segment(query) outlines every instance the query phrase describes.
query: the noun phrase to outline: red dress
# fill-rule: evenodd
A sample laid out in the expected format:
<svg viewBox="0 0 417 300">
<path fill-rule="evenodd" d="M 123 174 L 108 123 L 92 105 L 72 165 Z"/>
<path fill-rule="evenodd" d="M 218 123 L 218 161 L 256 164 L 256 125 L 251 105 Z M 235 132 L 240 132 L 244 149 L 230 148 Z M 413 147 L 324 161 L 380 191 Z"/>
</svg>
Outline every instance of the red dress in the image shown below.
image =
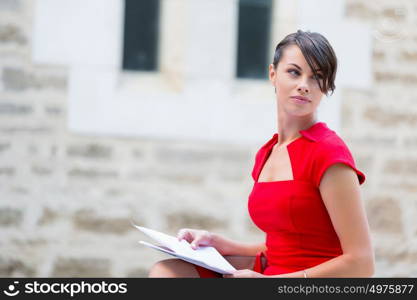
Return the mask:
<svg viewBox="0 0 417 300">
<path fill-rule="evenodd" d="M 259 253 L 253 269 L 266 275 L 274 275 L 299 271 L 317 265 L 342 254 L 340 243 L 320 194 L 319 187 L 320 181 L 327 168 L 336 163 L 346 164 L 356 172 L 361 185 L 365 180 L 365 175 L 355 167 L 354 160 L 348 148 L 341 138 L 324 123 L 320 122 L 315 124 L 308 129 L 300 131 L 301 136 L 286 146 L 290 160 L 293 174 L 293 180 L 265 182 L 258 182 L 259 175 L 273 147 L 278 141 L 278 134 L 274 134 L 272 138 L 260 148 L 256 155 L 255 162 L 252 173 L 254 184 L 248 200 L 248 210 L 253 221 L 260 229 L 266 233 L 266 242 L 267 250 L 263 253 Z M 197 270 L 201 277 L 221 277 L 205 269 L 198 267 Z M 267 265 L 265 269 L 260 268 L 259 258 L 265 254 L 267 261 Z"/>
<path fill-rule="evenodd" d="M 268 275 L 273 275 L 299 271 L 317 265 L 342 254 L 340 242 L 332 224 L 326 208 L 322 200 L 319 190 L 320 181 L 327 168 L 336 163 L 346 164 L 356 172 L 361 185 L 365 180 L 365 175 L 355 167 L 354 160 L 348 148 L 341 138 L 324 123 L 320 122 L 313 125 L 309 129 L 300 131 L 302 136 L 287 145 L 288 154 L 290 159 L 293 175 L 293 180 L 265 182 L 258 182 L 259 175 L 273 147 L 278 142 L 278 133 L 274 135 L 266 144 L 261 147 L 256 156 L 252 176 L 255 182 L 248 201 L 248 210 L 253 221 L 260 229 L 266 233 L 266 243 L 267 249 L 265 253 L 267 260 L 267 267 L 262 273 Z"/>
</svg>

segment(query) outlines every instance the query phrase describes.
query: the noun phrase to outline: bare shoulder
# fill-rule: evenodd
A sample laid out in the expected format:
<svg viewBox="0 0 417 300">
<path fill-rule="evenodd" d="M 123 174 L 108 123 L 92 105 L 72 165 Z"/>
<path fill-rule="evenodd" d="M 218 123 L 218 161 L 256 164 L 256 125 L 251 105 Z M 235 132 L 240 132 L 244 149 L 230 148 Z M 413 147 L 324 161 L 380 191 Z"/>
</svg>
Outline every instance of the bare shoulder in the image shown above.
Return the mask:
<svg viewBox="0 0 417 300">
<path fill-rule="evenodd" d="M 351 182 L 360 184 L 359 183 L 357 179 L 356 172 L 349 166 L 344 163 L 335 163 L 328 168 L 324 174 L 322 180 L 320 184 L 320 189 L 323 185 L 334 184 L 347 184 Z"/>
<path fill-rule="evenodd" d="M 355 206 L 360 205 L 361 199 L 360 186 L 358 178 L 354 170 L 350 167 L 342 163 L 336 163 L 328 168 L 324 174 L 319 186 L 319 190 L 324 203 L 328 210 L 334 208 L 339 207 L 339 209 L 346 210 L 344 205 Z"/>
</svg>

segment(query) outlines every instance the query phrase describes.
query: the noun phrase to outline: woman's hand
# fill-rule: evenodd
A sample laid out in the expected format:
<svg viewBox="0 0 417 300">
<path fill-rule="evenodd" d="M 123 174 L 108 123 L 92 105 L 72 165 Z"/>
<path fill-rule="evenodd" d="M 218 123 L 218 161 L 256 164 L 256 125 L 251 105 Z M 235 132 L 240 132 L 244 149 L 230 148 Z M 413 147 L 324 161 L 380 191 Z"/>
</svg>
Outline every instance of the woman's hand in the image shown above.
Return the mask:
<svg viewBox="0 0 417 300">
<path fill-rule="evenodd" d="M 224 274 L 223 277 L 226 278 L 264 278 L 268 277 L 260 273 L 247 269 L 241 269 L 243 270 L 238 270 L 234 272 L 231 274 Z"/>
<path fill-rule="evenodd" d="M 196 249 L 200 246 L 213 246 L 212 244 L 213 240 L 212 235 L 211 233 L 205 230 L 201 230 L 185 228 L 183 228 L 178 231 L 177 237 L 179 241 L 183 240 L 183 239 L 190 243 L 192 248 Z"/>
</svg>

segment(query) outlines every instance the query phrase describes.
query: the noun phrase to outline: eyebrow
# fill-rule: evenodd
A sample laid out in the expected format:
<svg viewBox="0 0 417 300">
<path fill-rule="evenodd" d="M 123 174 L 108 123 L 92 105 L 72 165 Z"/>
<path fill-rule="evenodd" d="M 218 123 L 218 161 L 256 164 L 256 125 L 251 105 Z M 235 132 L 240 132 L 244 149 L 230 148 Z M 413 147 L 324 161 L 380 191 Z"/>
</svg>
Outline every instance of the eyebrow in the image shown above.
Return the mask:
<svg viewBox="0 0 417 300">
<path fill-rule="evenodd" d="M 294 63 L 289 63 L 289 65 L 293 65 L 300 70 L 302 70 L 302 68 L 296 64 Z M 316 72 L 321 72 L 321 73 L 323 72 L 319 69 L 316 69 Z"/>
</svg>

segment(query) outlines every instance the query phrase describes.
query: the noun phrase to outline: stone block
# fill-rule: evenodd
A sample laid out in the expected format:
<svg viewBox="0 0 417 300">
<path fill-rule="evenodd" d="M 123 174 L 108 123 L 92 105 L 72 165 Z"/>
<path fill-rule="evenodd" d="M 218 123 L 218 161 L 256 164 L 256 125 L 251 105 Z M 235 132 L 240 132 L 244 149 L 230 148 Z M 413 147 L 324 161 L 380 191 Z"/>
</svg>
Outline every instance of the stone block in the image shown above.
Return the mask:
<svg viewBox="0 0 417 300">
<path fill-rule="evenodd" d="M 400 52 L 400 54 L 399 58 L 403 61 L 413 64 L 417 63 L 417 51 L 415 50 L 404 50 Z"/>
<path fill-rule="evenodd" d="M 374 49 L 373 53 L 372 54 L 373 59 L 376 61 L 384 61 L 386 59 L 386 55 L 385 52 L 376 50 Z"/>
<path fill-rule="evenodd" d="M 75 168 L 70 169 L 67 173 L 68 176 L 74 178 L 87 179 L 114 179 L 118 177 L 119 175 L 117 171 L 111 170 L 101 170 L 92 168 L 84 169 L 75 167 Z"/>
<path fill-rule="evenodd" d="M 403 148 L 407 149 L 408 148 L 412 148 L 417 147 L 417 138 L 415 137 L 407 137 L 403 139 Z"/>
<path fill-rule="evenodd" d="M 96 233 L 111 234 L 115 234 L 119 235 L 123 234 L 132 229 L 129 218 L 122 218 L 110 217 L 98 216 L 93 212 L 89 210 L 83 210 L 75 212 L 73 219 L 74 225 L 76 229 L 81 230 L 88 231 Z"/>
<path fill-rule="evenodd" d="M 0 127 L 0 132 L 4 133 L 5 134 L 37 134 L 35 135 L 44 134 L 51 134 L 53 131 L 51 127 L 45 126 L 36 126 L 24 125 L 21 125 L 17 126 L 9 126 L 1 128 Z"/>
<path fill-rule="evenodd" d="M 42 226 L 47 225 L 49 225 L 58 219 L 59 215 L 57 212 L 48 208 L 44 208 L 41 216 L 38 221 L 38 225 Z"/>
<path fill-rule="evenodd" d="M 63 109 L 61 107 L 57 106 L 46 106 L 44 109 L 44 110 L 47 115 L 54 116 L 61 116 L 63 111 Z"/>
<path fill-rule="evenodd" d="M 31 266 L 27 264 L 23 261 L 19 259 L 14 258 L 2 257 L 0 254 L 0 277 L 32 277 L 36 275 L 35 273 L 35 269 Z"/>
<path fill-rule="evenodd" d="M 50 175 L 52 172 L 51 168 L 37 165 L 33 165 L 31 169 L 33 174 L 36 176 L 43 176 Z"/>
<path fill-rule="evenodd" d="M 0 225 L 3 226 L 17 226 L 21 224 L 23 217 L 23 213 L 21 209 L 18 209 L 6 207 L 2 207 L 1 209 L 0 207 Z"/>
<path fill-rule="evenodd" d="M 204 179 L 204 178 L 203 174 L 199 175 L 194 174 L 190 174 L 186 172 L 179 172 L 175 173 L 171 171 L 172 172 L 162 173 L 158 175 L 158 178 L 164 180 L 174 183 L 181 184 L 188 184 L 192 185 L 199 184 L 203 183 Z"/>
<path fill-rule="evenodd" d="M 21 46 L 27 44 L 27 39 L 23 33 L 21 29 L 21 28 L 14 24 L 6 24 L 4 25 L 0 25 L 0 43 L 3 44 L 10 43 L 14 43 Z"/>
<path fill-rule="evenodd" d="M 5 142 L 7 143 L 0 143 L 0 153 L 4 152 L 10 149 L 11 145 L 12 144 Z"/>
<path fill-rule="evenodd" d="M 86 277 L 111 277 L 110 264 L 110 259 L 92 258 L 72 258 L 60 257 L 55 260 L 52 272 L 51 277 L 73 277 L 77 278 Z"/>
<path fill-rule="evenodd" d="M 359 147 L 364 147 L 372 149 L 382 149 L 393 148 L 397 143 L 397 136 L 383 135 L 379 136 L 379 135 L 372 134 L 374 135 L 368 134 L 370 135 L 363 135 L 359 136 L 357 135 L 350 137 L 346 141 L 353 146 L 353 145 L 357 145 Z"/>
<path fill-rule="evenodd" d="M 16 11 L 21 8 L 21 0 L 0 0 L 0 10 L 6 11 L 7 10 L 12 11 Z"/>
<path fill-rule="evenodd" d="M 3 115 L 27 115 L 33 112 L 33 108 L 29 105 L 16 104 L 12 103 L 0 103 L 0 114 Z"/>
<path fill-rule="evenodd" d="M 400 7 L 391 7 L 383 8 L 381 13 L 382 17 L 386 18 L 387 19 L 394 20 L 397 22 L 404 21 L 406 13 L 403 7 L 399 6 Z"/>
<path fill-rule="evenodd" d="M 27 195 L 29 192 L 28 188 L 27 187 L 19 186 L 13 186 L 10 188 L 10 192 L 13 194 L 23 195 Z"/>
<path fill-rule="evenodd" d="M 410 111 L 396 111 L 385 109 L 378 107 L 368 107 L 364 113 L 364 118 L 371 121 L 376 123 L 382 127 L 395 127 L 400 125 L 413 126 L 417 125 L 417 116 L 414 112 Z"/>
<path fill-rule="evenodd" d="M 250 152 L 249 151 L 245 151 L 239 150 L 235 149 L 237 150 L 225 150 L 218 153 L 216 153 L 216 157 L 220 162 L 222 164 L 236 164 L 244 166 L 245 165 L 249 163 L 247 162 L 252 162 L 252 157 Z"/>
<path fill-rule="evenodd" d="M 149 270 L 144 268 L 139 268 L 132 269 L 127 272 L 127 277 L 130 278 L 147 278 L 149 273 Z"/>
<path fill-rule="evenodd" d="M 399 236 L 403 235 L 402 212 L 400 207 L 398 203 L 394 198 L 380 196 L 382 197 L 375 197 L 366 202 L 367 211 L 367 215 L 369 220 L 370 227 L 373 231 L 381 233 L 390 234 L 394 234 Z"/>
<path fill-rule="evenodd" d="M 375 81 L 380 84 L 384 83 L 387 84 L 399 84 L 407 86 L 410 85 L 414 86 L 417 82 L 417 75 L 412 73 L 408 74 L 403 74 L 387 71 L 376 71 L 374 74 Z"/>
<path fill-rule="evenodd" d="M 223 220 L 210 216 L 200 214 L 194 211 L 190 212 L 181 211 L 167 214 L 166 218 L 167 222 L 167 228 L 177 230 L 184 227 L 191 228 L 209 230 L 207 231 L 218 229 L 220 228 L 223 229 L 227 227 L 227 221 Z"/>
<path fill-rule="evenodd" d="M 14 167 L 0 167 L 0 177 L 6 176 L 9 177 L 14 176 L 16 171 Z"/>
<path fill-rule="evenodd" d="M 370 7 L 367 3 L 355 1 L 347 1 L 346 4 L 345 13 L 347 17 L 353 17 L 367 20 L 372 19 L 373 19 L 377 16 L 377 12 Z"/>
<path fill-rule="evenodd" d="M 405 158 L 403 159 L 391 159 L 386 162 L 384 166 L 384 172 L 395 175 L 416 175 L 417 171 L 417 159 L 415 158 L 408 158 L 410 159 Z"/>
<path fill-rule="evenodd" d="M 147 152 L 143 149 L 136 149 L 138 148 L 132 150 L 132 157 L 137 158 L 144 158 L 145 156 L 145 152 Z"/>
<path fill-rule="evenodd" d="M 41 74 L 41 72 L 37 72 L 9 67 L 3 69 L 2 79 L 3 77 L 3 85 L 5 90 L 16 91 L 23 91 L 29 89 L 51 89 L 65 90 L 67 86 L 67 79 L 63 76 L 51 74 Z"/>
<path fill-rule="evenodd" d="M 107 159 L 111 158 L 112 152 L 112 148 L 109 146 L 105 146 L 97 144 L 89 144 L 85 145 L 74 145 L 68 146 L 67 151 L 67 155 L 70 157 L 82 157 L 86 158 L 103 159 Z"/>
<path fill-rule="evenodd" d="M 193 149 L 194 150 L 187 149 L 171 148 L 166 147 L 160 148 L 155 149 L 155 158 L 158 162 L 173 163 L 189 164 L 196 163 L 209 163 L 214 159 L 213 155 L 210 151 Z"/>
</svg>

